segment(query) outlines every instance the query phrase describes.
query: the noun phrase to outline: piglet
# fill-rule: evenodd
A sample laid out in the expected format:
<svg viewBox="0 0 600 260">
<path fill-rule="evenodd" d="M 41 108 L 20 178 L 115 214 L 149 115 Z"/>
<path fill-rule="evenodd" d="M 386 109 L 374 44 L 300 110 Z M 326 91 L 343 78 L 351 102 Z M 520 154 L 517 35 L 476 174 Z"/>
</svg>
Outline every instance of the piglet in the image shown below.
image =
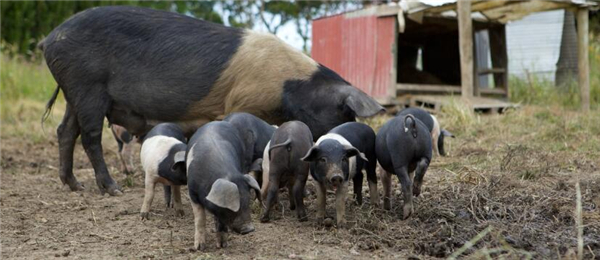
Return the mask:
<svg viewBox="0 0 600 260">
<path fill-rule="evenodd" d="M 432 146 L 433 150 L 436 155 L 447 156 L 444 147 L 444 137 L 450 137 L 454 138 L 453 134 L 446 130 L 441 128 L 439 122 L 435 116 L 420 108 L 412 107 L 411 108 L 407 108 L 397 113 L 396 117 L 397 116 L 403 117 L 409 114 L 413 115 L 416 119 L 420 120 L 427 128 L 431 134 L 432 142 Z"/>
<path fill-rule="evenodd" d="M 261 218 L 261 222 L 268 222 L 270 219 L 269 215 L 271 209 L 277 200 L 279 188 L 284 187 L 288 188 L 291 210 L 296 210 L 297 217 L 299 221 L 307 221 L 306 211 L 303 200 L 304 194 L 304 190 L 308 176 L 309 164 L 301 160 L 313 144 L 313 137 L 307 125 L 299 121 L 291 121 L 283 124 L 275 131 L 268 145 L 263 156 L 263 183 L 261 191 L 261 195 L 266 202 L 263 207 L 263 213 Z"/>
<path fill-rule="evenodd" d="M 270 140 L 276 128 L 259 118 L 251 114 L 242 112 L 240 113 L 234 113 L 230 114 L 222 120 L 230 123 L 237 128 L 245 145 L 244 164 L 248 171 L 248 173 L 256 179 L 260 185 L 262 182 L 262 169 L 263 155 L 265 148 Z"/>
<path fill-rule="evenodd" d="M 357 203 L 362 205 L 362 185 L 363 175 L 362 170 L 365 169 L 367 173 L 372 203 L 377 205 L 379 201 L 376 182 L 376 174 L 375 133 L 370 127 L 364 124 L 355 122 L 348 122 L 332 129 L 325 135 L 320 137 L 315 144 L 302 159 L 310 164 L 311 175 L 317 183 L 317 215 L 318 221 L 323 221 L 325 217 L 326 204 L 326 189 L 336 190 L 336 214 L 338 227 L 342 227 L 346 224 L 345 217 L 345 202 L 347 194 L 347 188 L 349 180 L 353 180 L 355 194 Z"/>
<path fill-rule="evenodd" d="M 135 169 L 133 158 L 133 146 L 138 142 L 138 138 L 136 136 L 132 135 L 123 127 L 115 124 L 111 124 L 110 126 L 112 134 L 117 142 L 118 146 L 118 152 L 119 158 L 121 162 L 121 172 L 122 172 L 128 175 L 134 173 Z"/>
<path fill-rule="evenodd" d="M 231 123 L 220 121 L 213 121 L 198 129 L 189 141 L 186 158 L 188 177 L 188 188 L 194 216 L 195 231 L 194 248 L 201 250 L 205 249 L 206 237 L 206 218 L 205 209 L 214 215 L 217 232 L 217 247 L 224 248 L 227 244 L 226 233 L 230 227 L 235 233 L 246 234 L 254 231 L 251 217 L 250 200 L 250 189 L 260 190 L 258 183 L 249 175 L 245 174 L 244 161 L 244 143 L 238 130 Z"/>
<path fill-rule="evenodd" d="M 173 191 L 173 203 L 178 215 L 183 216 L 184 212 L 181 202 L 180 186 L 187 184 L 185 164 L 185 155 L 187 146 L 185 142 L 185 137 L 181 129 L 178 125 L 171 123 L 162 123 L 157 125 L 145 136 L 140 153 L 142 166 L 145 172 L 145 192 L 143 204 L 140 213 L 142 220 L 149 218 L 149 212 L 154 196 L 154 190 L 156 183 L 160 183 L 164 184 L 165 201 L 169 207 L 171 200 L 171 186 Z"/>
<path fill-rule="evenodd" d="M 403 219 L 408 218 L 413 212 L 412 196 L 419 196 L 423 178 L 431 160 L 432 152 L 432 143 L 430 134 L 427 127 L 419 120 L 409 113 L 407 116 L 398 116 L 390 120 L 380 128 L 376 138 L 376 154 L 380 165 L 386 172 L 381 176 L 384 190 L 384 208 L 388 210 L 391 209 L 391 175 L 393 174 L 397 176 L 401 184 L 404 198 L 403 215 Z M 416 169 L 416 177 L 414 174 Z"/>
</svg>

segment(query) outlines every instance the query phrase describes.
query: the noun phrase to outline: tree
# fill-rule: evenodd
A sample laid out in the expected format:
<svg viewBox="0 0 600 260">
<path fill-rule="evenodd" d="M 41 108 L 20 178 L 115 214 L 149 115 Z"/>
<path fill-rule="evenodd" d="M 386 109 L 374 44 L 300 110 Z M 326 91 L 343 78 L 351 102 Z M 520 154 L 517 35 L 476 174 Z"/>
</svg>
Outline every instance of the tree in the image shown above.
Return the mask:
<svg viewBox="0 0 600 260">
<path fill-rule="evenodd" d="M 149 7 L 155 9 L 173 11 L 218 23 L 223 23 L 220 15 L 213 10 L 214 2 L 182 1 L 133 1 L 110 0 L 106 1 L 4 1 L 0 4 L 2 21 L 1 30 L 2 45 L 3 52 L 6 48 L 5 43 L 12 45 L 16 53 L 24 54 L 29 57 L 33 55 L 37 43 L 54 28 L 74 14 L 89 8 L 98 6 L 119 5 L 125 5 Z"/>
</svg>

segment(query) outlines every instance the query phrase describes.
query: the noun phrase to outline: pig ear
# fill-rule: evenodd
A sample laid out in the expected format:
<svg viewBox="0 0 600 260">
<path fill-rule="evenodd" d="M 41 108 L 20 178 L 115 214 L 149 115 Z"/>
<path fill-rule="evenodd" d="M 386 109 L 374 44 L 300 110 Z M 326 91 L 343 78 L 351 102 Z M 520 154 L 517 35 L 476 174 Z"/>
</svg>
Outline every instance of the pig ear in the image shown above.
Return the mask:
<svg viewBox="0 0 600 260">
<path fill-rule="evenodd" d="M 255 191 L 260 191 L 260 187 L 258 183 L 254 178 L 247 174 L 244 174 L 244 177 L 246 181 L 252 189 L 257 190 Z"/>
<path fill-rule="evenodd" d="M 450 132 L 444 129 L 442 129 L 441 134 L 444 136 L 448 136 L 454 138 L 456 137 Z"/>
<path fill-rule="evenodd" d="M 344 102 L 349 108 L 353 110 L 357 117 L 370 117 L 386 110 L 376 101 L 363 92 L 353 87 L 351 87 L 355 89 L 349 93 L 351 94 L 346 98 Z"/>
<path fill-rule="evenodd" d="M 249 172 L 261 172 L 262 170 L 262 164 L 263 160 L 262 158 L 258 158 L 258 159 L 254 161 L 250 167 Z"/>
<path fill-rule="evenodd" d="M 174 161 L 172 167 L 170 168 L 174 171 L 177 170 L 178 167 L 185 167 L 185 157 L 186 151 L 180 151 L 174 154 Z"/>
<path fill-rule="evenodd" d="M 240 197 L 239 190 L 236 184 L 228 180 L 222 178 L 218 178 L 213 184 L 209 193 L 206 199 L 212 203 L 220 207 L 229 209 L 234 212 L 237 212 L 240 208 Z"/>
<path fill-rule="evenodd" d="M 354 147 L 350 146 L 346 146 L 345 148 L 347 157 L 357 156 L 361 159 L 368 162 L 368 160 L 364 154 L 359 151 L 359 150 Z"/>
<path fill-rule="evenodd" d="M 311 147 L 309 151 L 307 153 L 301 160 L 306 162 L 310 162 L 315 160 L 318 153 L 319 148 L 315 145 L 316 146 Z"/>
</svg>

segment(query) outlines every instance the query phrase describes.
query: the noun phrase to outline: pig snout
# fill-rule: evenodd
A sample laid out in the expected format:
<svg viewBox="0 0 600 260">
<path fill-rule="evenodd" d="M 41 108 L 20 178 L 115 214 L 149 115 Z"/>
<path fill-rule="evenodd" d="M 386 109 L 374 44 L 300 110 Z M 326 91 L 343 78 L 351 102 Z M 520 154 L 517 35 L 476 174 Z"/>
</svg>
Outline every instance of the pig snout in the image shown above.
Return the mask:
<svg viewBox="0 0 600 260">
<path fill-rule="evenodd" d="M 330 181 L 333 186 L 337 188 L 338 187 L 342 184 L 343 180 L 343 176 L 338 174 L 336 174 L 330 178 Z"/>
<path fill-rule="evenodd" d="M 235 232 L 244 235 L 255 231 L 253 224 L 249 223 L 251 224 L 247 224 L 240 227 L 237 227 L 233 228 Z"/>
</svg>

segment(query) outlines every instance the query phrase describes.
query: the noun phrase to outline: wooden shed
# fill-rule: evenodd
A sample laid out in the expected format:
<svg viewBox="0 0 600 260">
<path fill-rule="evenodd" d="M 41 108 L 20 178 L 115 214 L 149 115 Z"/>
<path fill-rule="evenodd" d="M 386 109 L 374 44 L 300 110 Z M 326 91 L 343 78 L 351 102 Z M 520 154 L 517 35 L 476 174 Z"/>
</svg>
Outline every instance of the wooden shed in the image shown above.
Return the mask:
<svg viewBox="0 0 600 260">
<path fill-rule="evenodd" d="M 448 96 L 459 95 L 476 109 L 503 109 L 512 105 L 502 101 L 508 99 L 508 61 L 505 23 L 516 20 L 534 12 L 561 9 L 568 9 L 577 12 L 579 26 L 580 56 L 587 57 L 588 8 L 595 7 L 595 3 L 583 1 L 551 1 L 547 0 L 515 1 L 498 0 L 482 1 L 473 0 L 450 3 L 439 6 L 430 6 L 414 1 L 403 1 L 399 4 L 369 6 L 363 9 L 313 20 L 312 27 L 312 57 L 320 63 L 334 70 L 351 83 L 385 105 L 400 105 L 404 104 L 423 105 L 435 110 L 446 102 Z M 584 108 L 589 106 L 589 80 L 589 60 L 580 58 L 579 78 Z M 477 35 L 485 33 L 487 46 L 480 48 Z M 479 87 L 480 78 L 487 75 L 491 82 Z M 484 64 L 479 63 L 486 58 L 491 61 Z"/>
</svg>

